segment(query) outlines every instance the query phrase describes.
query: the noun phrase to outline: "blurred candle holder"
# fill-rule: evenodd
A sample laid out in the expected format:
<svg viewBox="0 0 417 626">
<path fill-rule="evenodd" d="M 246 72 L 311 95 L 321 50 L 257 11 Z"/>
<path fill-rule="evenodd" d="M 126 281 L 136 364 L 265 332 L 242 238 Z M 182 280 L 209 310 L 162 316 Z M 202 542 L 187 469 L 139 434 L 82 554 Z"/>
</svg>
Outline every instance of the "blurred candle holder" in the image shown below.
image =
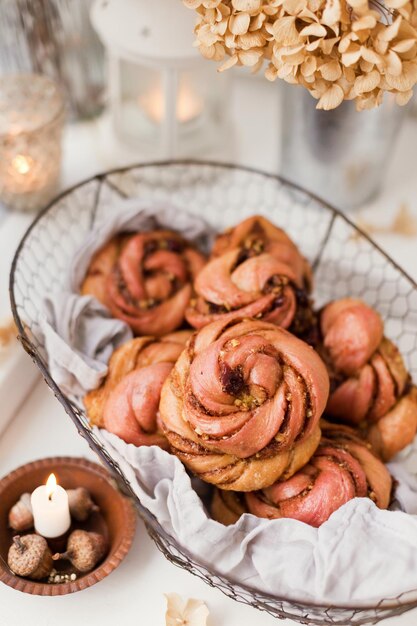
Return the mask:
<svg viewBox="0 0 417 626">
<path fill-rule="evenodd" d="M 204 60 L 193 45 L 193 33 L 194 17 L 178 0 L 160 0 L 153 2 L 146 0 L 95 0 L 91 13 L 92 23 L 107 51 L 110 112 L 116 135 L 126 143 L 145 152 L 148 158 L 171 158 L 199 156 L 214 148 L 229 135 L 230 122 L 227 110 L 229 79 L 227 75 L 219 75 L 215 67 Z"/>
<path fill-rule="evenodd" d="M 65 117 L 65 105 L 61 92 L 54 82 L 44 76 L 32 74 L 21 74 L 2 77 L 0 81 L 0 201 L 9 208 L 28 211 L 38 210 L 47 204 L 56 193 L 60 175 L 62 130 Z"/>
</svg>

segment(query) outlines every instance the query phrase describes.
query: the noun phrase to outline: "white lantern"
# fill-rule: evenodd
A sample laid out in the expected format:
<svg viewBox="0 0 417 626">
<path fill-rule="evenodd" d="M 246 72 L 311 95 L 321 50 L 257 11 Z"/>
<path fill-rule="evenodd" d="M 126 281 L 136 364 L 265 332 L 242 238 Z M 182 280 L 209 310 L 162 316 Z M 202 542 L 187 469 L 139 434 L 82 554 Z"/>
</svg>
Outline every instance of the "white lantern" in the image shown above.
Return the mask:
<svg viewBox="0 0 417 626">
<path fill-rule="evenodd" d="M 206 62 L 193 46 L 194 14 L 183 6 L 180 0 L 96 0 L 92 8 L 91 16 L 93 24 L 108 53 L 110 108 L 114 126 L 119 137 L 141 150 L 151 157 L 162 158 L 184 157 L 200 155 L 213 147 L 213 143 L 222 138 L 227 125 L 226 106 L 227 76 L 217 74 L 214 64 Z"/>
</svg>

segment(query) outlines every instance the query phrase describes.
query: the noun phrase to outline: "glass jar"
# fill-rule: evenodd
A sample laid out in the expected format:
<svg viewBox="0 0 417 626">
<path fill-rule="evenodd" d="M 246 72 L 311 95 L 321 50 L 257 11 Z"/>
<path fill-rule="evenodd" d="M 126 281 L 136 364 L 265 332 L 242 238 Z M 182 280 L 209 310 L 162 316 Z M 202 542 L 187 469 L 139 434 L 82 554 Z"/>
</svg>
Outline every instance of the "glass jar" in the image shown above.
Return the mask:
<svg viewBox="0 0 417 626">
<path fill-rule="evenodd" d="M 390 157 L 406 110 L 395 103 L 395 97 L 386 93 L 383 102 L 378 108 L 357 112 L 354 101 L 346 101 L 334 110 L 326 111 L 316 109 L 317 102 L 304 88 L 284 84 L 282 91 L 283 96 L 282 121 L 282 163 L 281 172 L 284 177 L 314 193 L 338 208 L 347 210 L 359 207 L 376 195 L 382 186 Z"/>
<path fill-rule="evenodd" d="M 61 160 L 61 142 L 65 105 L 61 92 L 55 83 L 45 76 L 29 74 L 21 74 L 0 78 L 0 201 L 10 208 L 21 210 L 36 210 L 45 206 L 53 197 L 56 192 L 59 180 Z"/>
</svg>

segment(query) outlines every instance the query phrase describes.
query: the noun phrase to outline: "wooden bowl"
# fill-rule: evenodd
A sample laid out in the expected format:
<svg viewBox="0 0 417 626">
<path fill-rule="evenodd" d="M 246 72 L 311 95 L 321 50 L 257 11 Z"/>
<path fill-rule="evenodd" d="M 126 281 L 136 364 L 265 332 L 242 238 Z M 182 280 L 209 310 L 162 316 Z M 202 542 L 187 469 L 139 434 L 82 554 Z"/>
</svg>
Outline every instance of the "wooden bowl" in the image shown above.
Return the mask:
<svg viewBox="0 0 417 626">
<path fill-rule="evenodd" d="M 81 458 L 58 457 L 40 460 L 24 465 L 5 477 L 0 482 L 0 581 L 20 591 L 36 595 L 63 595 L 79 591 L 91 586 L 100 581 L 116 569 L 128 552 L 133 540 L 136 524 L 136 516 L 133 504 L 113 486 L 111 476 L 103 467 Z M 84 487 L 89 491 L 94 501 L 99 506 L 99 512 L 94 512 L 85 523 L 73 526 L 105 534 L 108 540 L 108 553 L 104 560 L 92 571 L 84 575 L 78 574 L 77 580 L 63 583 L 50 583 L 33 581 L 16 576 L 7 565 L 7 557 L 14 533 L 8 526 L 8 516 L 10 509 L 25 491 L 30 493 L 38 486 L 44 484 L 51 472 L 56 474 L 59 484 L 68 489 Z M 65 570 L 65 564 L 55 569 Z"/>
</svg>

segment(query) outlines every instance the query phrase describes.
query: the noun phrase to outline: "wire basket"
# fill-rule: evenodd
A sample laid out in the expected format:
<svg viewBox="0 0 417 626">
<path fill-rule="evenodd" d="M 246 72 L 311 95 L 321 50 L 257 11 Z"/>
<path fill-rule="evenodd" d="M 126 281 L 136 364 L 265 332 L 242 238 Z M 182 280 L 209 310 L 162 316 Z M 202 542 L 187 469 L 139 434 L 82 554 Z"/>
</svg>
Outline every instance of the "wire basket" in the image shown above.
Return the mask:
<svg viewBox="0 0 417 626">
<path fill-rule="evenodd" d="M 398 344 L 413 378 L 417 379 L 417 285 L 375 244 L 342 214 L 312 195 L 278 177 L 247 168 L 205 162 L 176 161 L 142 165 L 97 176 L 63 194 L 37 217 L 20 244 L 12 265 L 10 280 L 11 303 L 21 342 L 41 371 L 44 378 L 73 421 L 79 432 L 112 472 L 123 491 L 132 497 L 151 537 L 168 560 L 198 576 L 235 600 L 247 604 L 281 619 L 289 618 L 304 624 L 356 624 L 375 623 L 385 618 L 400 614 L 417 606 L 417 589 L 397 597 L 384 599 L 375 606 L 325 606 L 262 593 L 209 569 L 165 531 L 154 517 L 140 502 L 120 468 L 93 433 L 80 403 L 64 394 L 49 373 L 39 326 L 43 296 L 64 290 L 72 257 L 89 231 L 111 214 L 115 201 L 140 194 L 158 200 L 167 200 L 193 213 L 200 214 L 219 231 L 255 213 L 264 215 L 287 231 L 314 266 L 316 287 L 315 300 L 318 306 L 330 299 L 348 295 L 360 297 L 376 308 L 385 320 L 387 336 Z M 417 468 L 417 450 L 411 446 L 404 457 L 411 467 Z M 171 223 L 175 229 L 175 214 Z"/>
</svg>

